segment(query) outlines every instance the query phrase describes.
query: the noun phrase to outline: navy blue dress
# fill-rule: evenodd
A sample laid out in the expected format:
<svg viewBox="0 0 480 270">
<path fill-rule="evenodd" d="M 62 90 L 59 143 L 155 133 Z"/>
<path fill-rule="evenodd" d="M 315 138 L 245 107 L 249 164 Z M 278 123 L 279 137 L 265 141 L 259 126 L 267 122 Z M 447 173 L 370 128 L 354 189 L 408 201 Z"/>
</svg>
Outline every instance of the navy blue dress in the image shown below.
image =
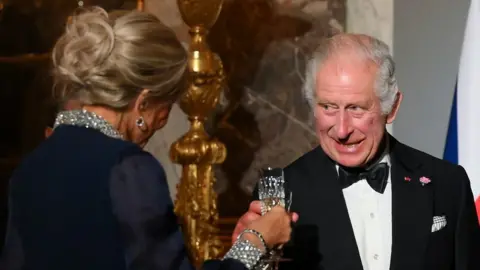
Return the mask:
<svg viewBox="0 0 480 270">
<path fill-rule="evenodd" d="M 10 212 L 6 243 L 0 266 L 2 270 L 32 269 L 39 270 L 134 270 L 189 270 L 193 268 L 188 259 L 180 229 L 177 222 L 163 169 L 156 159 L 136 145 L 122 140 L 111 138 L 96 130 L 72 126 L 59 126 L 51 136 L 22 162 L 12 177 L 9 196 Z M 233 260 L 207 262 L 202 269 L 209 270 L 240 270 L 247 269 L 240 262 Z"/>
</svg>

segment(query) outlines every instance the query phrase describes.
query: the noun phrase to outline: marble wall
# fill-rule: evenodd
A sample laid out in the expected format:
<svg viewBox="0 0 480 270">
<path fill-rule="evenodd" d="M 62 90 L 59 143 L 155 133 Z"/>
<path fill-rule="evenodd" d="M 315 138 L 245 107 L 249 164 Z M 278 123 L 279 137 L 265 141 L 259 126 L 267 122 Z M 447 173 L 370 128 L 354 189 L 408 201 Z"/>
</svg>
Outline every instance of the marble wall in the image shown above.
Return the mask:
<svg viewBox="0 0 480 270">
<path fill-rule="evenodd" d="M 348 32 L 363 33 L 373 36 L 387 43 L 392 50 L 393 42 L 393 8 L 394 0 L 347 0 L 347 12 L 346 29 Z"/>
<path fill-rule="evenodd" d="M 344 31 L 365 33 L 381 38 L 391 45 L 392 17 L 390 13 L 392 0 L 226 0 L 221 14 L 209 37 L 210 47 L 222 57 L 228 79 L 228 84 L 222 104 L 212 118 L 209 132 L 227 144 L 228 152 L 227 160 L 215 169 L 218 180 L 217 189 L 220 194 L 219 209 L 222 215 L 234 216 L 243 212 L 248 205 L 249 196 L 258 177 L 258 170 L 266 166 L 283 167 L 302 155 L 317 144 L 316 138 L 311 124 L 313 119 L 307 104 L 302 98 L 301 89 L 306 56 L 319 39 Z M 175 107 L 167 127 L 157 133 L 146 147 L 165 165 L 172 196 L 176 194 L 175 187 L 180 175 L 180 168 L 169 161 L 168 154 L 170 144 L 188 129 L 188 123 L 182 111 Z M 155 14 L 176 31 L 180 39 L 188 45 L 187 28 L 183 22 L 176 6 L 176 0 L 145 0 L 146 9 Z"/>
</svg>

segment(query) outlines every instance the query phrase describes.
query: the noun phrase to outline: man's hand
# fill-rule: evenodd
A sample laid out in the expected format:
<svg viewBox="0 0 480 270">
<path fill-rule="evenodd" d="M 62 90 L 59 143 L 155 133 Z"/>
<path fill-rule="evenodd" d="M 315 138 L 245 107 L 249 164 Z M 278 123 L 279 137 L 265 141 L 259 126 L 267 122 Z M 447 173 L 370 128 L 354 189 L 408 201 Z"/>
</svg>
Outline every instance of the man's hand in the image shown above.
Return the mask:
<svg viewBox="0 0 480 270">
<path fill-rule="evenodd" d="M 251 222 L 261 217 L 261 202 L 259 201 L 254 201 L 250 204 L 248 212 L 245 213 L 238 221 L 232 235 L 232 244 L 236 241 L 238 236 L 242 231 L 246 229 Z M 292 221 L 295 222 L 298 220 L 298 214 L 294 213 L 292 213 Z"/>
<path fill-rule="evenodd" d="M 238 236 L 241 232 L 247 228 L 248 224 L 257 219 L 261 216 L 261 202 L 259 201 L 252 201 L 250 205 L 248 210 L 238 221 L 232 235 L 232 244 L 236 241 Z"/>
</svg>

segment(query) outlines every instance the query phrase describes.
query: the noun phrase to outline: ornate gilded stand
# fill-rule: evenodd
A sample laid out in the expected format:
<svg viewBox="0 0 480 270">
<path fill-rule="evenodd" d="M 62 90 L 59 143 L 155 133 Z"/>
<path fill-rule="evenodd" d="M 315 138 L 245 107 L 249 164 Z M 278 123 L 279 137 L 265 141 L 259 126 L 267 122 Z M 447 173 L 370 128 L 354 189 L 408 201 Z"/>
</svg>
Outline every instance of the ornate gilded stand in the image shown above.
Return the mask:
<svg viewBox="0 0 480 270">
<path fill-rule="evenodd" d="M 218 237 L 217 220 L 218 222 L 217 197 L 213 189 L 215 180 L 212 166 L 223 162 L 226 157 L 226 148 L 219 140 L 209 138 L 204 128 L 204 122 L 216 106 L 224 84 L 224 76 L 222 63 L 219 57 L 209 49 L 206 39 L 206 35 L 217 19 L 224 0 L 176 0 L 185 23 L 190 27 L 189 32 L 192 38 L 189 51 L 189 61 L 188 65 L 189 79 L 188 90 L 179 102 L 180 107 L 188 116 L 191 123 L 190 130 L 176 142 L 172 145 L 170 153 L 172 161 L 183 166 L 182 177 L 178 189 L 175 212 L 180 219 L 186 242 L 192 261 L 198 268 L 206 259 L 217 258 L 222 252 L 222 245 Z"/>
</svg>

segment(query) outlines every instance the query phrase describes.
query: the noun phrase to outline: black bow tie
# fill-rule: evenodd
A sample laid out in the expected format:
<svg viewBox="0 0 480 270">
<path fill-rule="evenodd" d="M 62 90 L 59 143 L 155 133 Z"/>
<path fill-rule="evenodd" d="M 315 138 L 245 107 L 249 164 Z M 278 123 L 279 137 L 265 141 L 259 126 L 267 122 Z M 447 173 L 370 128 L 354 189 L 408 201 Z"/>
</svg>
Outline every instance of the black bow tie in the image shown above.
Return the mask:
<svg viewBox="0 0 480 270">
<path fill-rule="evenodd" d="M 387 163 L 379 163 L 372 167 L 367 170 L 363 169 L 356 169 L 346 168 L 339 166 L 339 180 L 341 184 L 342 188 L 346 188 L 360 180 L 365 179 L 372 188 L 379 193 L 383 194 L 387 184 L 387 180 L 389 175 L 389 167 Z"/>
</svg>

